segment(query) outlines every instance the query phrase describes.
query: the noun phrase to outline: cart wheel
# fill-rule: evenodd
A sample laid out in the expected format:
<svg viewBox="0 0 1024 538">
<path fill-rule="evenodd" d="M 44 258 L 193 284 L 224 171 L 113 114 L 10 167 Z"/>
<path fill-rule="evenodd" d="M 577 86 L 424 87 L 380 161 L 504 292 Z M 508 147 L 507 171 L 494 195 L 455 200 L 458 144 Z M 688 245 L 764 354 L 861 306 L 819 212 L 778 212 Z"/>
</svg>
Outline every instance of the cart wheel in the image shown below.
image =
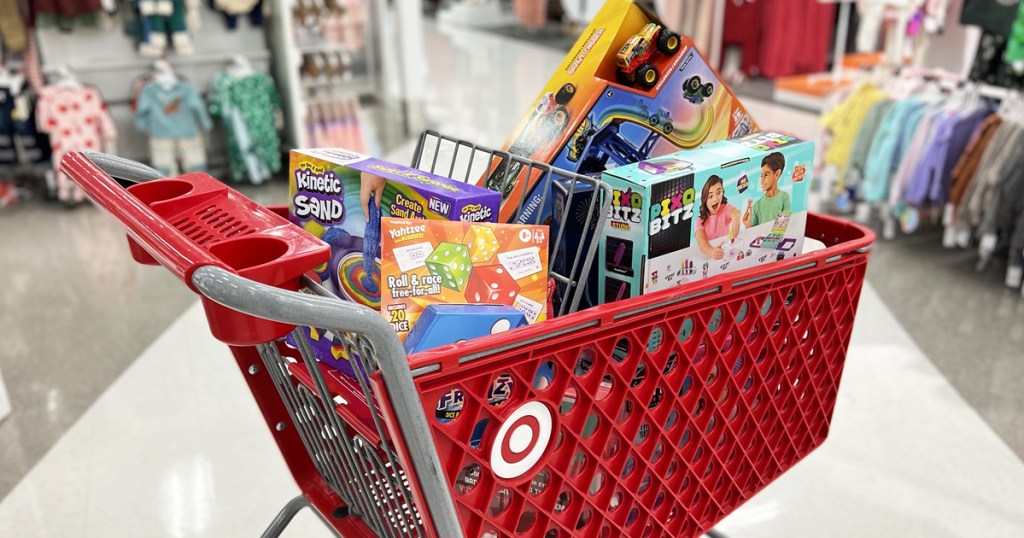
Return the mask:
<svg viewBox="0 0 1024 538">
<path fill-rule="evenodd" d="M 666 135 L 671 134 L 674 130 L 674 126 L 671 122 L 667 122 L 662 127 L 663 131 Z"/>
<path fill-rule="evenodd" d="M 657 126 L 660 120 L 658 116 L 656 115 L 651 115 L 648 120 L 650 125 L 653 126 Z"/>
<path fill-rule="evenodd" d="M 684 82 L 683 89 L 691 93 L 694 93 L 700 90 L 701 86 L 701 79 L 697 76 L 692 76 Z"/>
<path fill-rule="evenodd" d="M 710 97 L 713 95 L 714 89 L 714 85 L 710 82 L 703 85 L 702 91 L 705 97 Z"/>
<path fill-rule="evenodd" d="M 659 78 L 659 74 L 656 68 L 650 64 L 643 64 L 637 69 L 635 77 L 638 83 L 645 88 L 653 88 L 657 83 Z"/>
<path fill-rule="evenodd" d="M 680 49 L 681 41 L 679 35 L 666 29 L 662 29 L 657 39 L 657 47 L 663 54 L 670 55 L 675 54 Z"/>
<path fill-rule="evenodd" d="M 576 89 L 575 85 L 571 83 L 567 83 L 557 92 L 555 96 L 555 100 L 556 104 L 561 105 L 565 105 L 570 102 L 573 97 L 575 93 Z"/>
</svg>

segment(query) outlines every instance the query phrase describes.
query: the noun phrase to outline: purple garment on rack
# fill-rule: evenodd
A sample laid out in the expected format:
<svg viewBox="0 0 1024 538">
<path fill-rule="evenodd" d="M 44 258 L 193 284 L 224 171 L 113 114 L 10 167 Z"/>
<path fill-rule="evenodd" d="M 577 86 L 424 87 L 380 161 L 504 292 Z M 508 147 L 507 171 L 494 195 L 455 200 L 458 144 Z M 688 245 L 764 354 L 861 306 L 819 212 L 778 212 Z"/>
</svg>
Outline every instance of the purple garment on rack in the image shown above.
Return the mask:
<svg viewBox="0 0 1024 538">
<path fill-rule="evenodd" d="M 974 133 L 978 128 L 982 121 L 994 112 L 987 107 L 982 107 L 963 118 L 955 124 L 946 149 L 945 160 L 938 180 L 932 182 L 932 187 L 929 194 L 932 201 L 938 204 L 945 204 L 949 199 L 952 170 L 966 149 Z"/>
<path fill-rule="evenodd" d="M 916 206 L 922 205 L 928 197 L 932 178 L 943 165 L 945 156 L 945 148 L 955 123 L 960 118 L 955 112 L 943 111 L 933 120 L 931 138 L 926 142 L 927 146 L 914 168 L 906 188 L 904 200 L 911 205 Z"/>
<path fill-rule="evenodd" d="M 919 206 L 929 201 L 938 204 L 943 204 L 948 200 L 949 177 L 956 160 L 963 151 L 977 125 L 990 113 L 988 109 L 982 108 L 964 116 L 955 113 L 951 113 L 937 119 L 934 127 L 932 139 L 928 148 L 915 168 L 906 192 L 906 200 L 910 205 Z"/>
</svg>

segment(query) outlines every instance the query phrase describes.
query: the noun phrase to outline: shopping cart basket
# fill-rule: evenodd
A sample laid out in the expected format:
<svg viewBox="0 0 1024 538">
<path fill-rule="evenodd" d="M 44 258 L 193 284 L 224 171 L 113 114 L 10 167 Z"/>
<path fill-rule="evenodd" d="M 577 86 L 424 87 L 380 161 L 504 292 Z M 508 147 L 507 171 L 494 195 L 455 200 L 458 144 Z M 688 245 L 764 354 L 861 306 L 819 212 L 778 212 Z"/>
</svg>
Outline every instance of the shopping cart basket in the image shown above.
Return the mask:
<svg viewBox="0 0 1024 538">
<path fill-rule="evenodd" d="M 303 495 L 287 505 L 266 534 L 277 535 L 296 511 L 309 503 L 332 529 L 344 536 L 449 537 L 698 536 L 821 444 L 827 435 L 873 235 L 860 226 L 816 215 L 808 217 L 807 235 L 825 242 L 828 248 L 808 255 L 562 316 L 539 324 L 406 357 L 396 336 L 379 313 L 333 298 L 303 274 L 325 259 L 326 248 L 279 216 L 200 174 L 152 181 L 123 189 L 115 179 L 151 179 L 158 175 L 137 165 L 98 155 L 76 153 L 65 158 L 63 169 L 127 228 L 136 260 L 165 265 L 202 296 L 212 333 L 229 346 Z M 337 339 L 358 375 L 351 378 L 314 361 L 306 333 L 294 326 L 311 326 L 318 337 Z M 425 166 L 422 141 L 414 165 L 438 171 L 436 160 Z M 290 349 L 280 337 L 291 332 L 300 349 Z"/>
</svg>

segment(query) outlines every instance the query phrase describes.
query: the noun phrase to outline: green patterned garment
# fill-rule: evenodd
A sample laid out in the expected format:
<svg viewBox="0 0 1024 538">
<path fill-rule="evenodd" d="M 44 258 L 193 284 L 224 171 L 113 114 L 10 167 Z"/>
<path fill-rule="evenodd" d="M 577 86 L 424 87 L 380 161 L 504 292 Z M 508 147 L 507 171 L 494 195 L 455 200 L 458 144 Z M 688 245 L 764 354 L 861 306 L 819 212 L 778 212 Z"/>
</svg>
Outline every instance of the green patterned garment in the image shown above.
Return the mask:
<svg viewBox="0 0 1024 538">
<path fill-rule="evenodd" d="M 261 73 L 239 77 L 234 77 L 224 71 L 215 76 L 212 85 L 210 109 L 211 114 L 222 119 L 226 130 L 232 177 L 236 181 L 248 179 L 254 183 L 261 183 L 269 179 L 271 174 L 280 171 L 282 166 L 279 137 L 275 124 L 275 113 L 281 106 L 281 100 L 272 80 L 268 75 Z"/>
</svg>

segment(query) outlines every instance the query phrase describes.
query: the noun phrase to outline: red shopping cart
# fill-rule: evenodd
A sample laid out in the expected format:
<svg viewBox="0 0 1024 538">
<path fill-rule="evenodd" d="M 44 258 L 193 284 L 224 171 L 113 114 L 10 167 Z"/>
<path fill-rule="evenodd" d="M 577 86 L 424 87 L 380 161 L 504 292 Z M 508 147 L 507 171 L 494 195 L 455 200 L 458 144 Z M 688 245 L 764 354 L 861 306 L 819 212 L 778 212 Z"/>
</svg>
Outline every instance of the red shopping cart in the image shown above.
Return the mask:
<svg viewBox="0 0 1024 538">
<path fill-rule="evenodd" d="M 581 242 L 556 277 L 563 291 L 561 316 L 540 324 L 407 357 L 393 331 L 379 313 L 332 297 L 305 274 L 326 259 L 326 246 L 287 222 L 280 209 L 264 209 L 202 173 L 166 179 L 140 165 L 103 155 L 75 153 L 65 158 L 63 169 L 126 227 L 135 260 L 166 266 L 202 297 L 212 333 L 229 346 L 303 495 L 285 506 L 264 536 L 277 536 L 297 511 L 310 504 L 331 529 L 343 536 L 438 537 L 698 536 L 819 446 L 827 436 L 873 234 L 860 226 L 817 215 L 808 217 L 807 235 L 828 245 L 821 252 L 575 313 L 597 242 Z M 467 180 L 499 164 L 602 191 L 603 183 L 430 132 L 421 138 L 413 166 Z M 309 336 L 336 341 L 357 375 L 344 375 L 314 360 Z M 604 215 L 609 197 L 594 196 L 587 217 Z M 283 343 L 291 333 L 298 349 Z"/>
</svg>

